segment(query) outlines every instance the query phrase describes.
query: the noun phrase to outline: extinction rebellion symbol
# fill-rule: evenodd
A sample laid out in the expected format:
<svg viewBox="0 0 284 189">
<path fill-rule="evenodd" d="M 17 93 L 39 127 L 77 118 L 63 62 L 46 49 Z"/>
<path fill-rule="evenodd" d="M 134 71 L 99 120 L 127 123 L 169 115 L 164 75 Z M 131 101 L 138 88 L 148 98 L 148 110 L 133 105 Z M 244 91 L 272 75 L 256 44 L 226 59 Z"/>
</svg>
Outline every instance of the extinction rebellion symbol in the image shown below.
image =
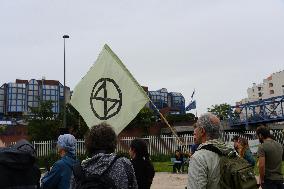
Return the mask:
<svg viewBox="0 0 284 189">
<path fill-rule="evenodd" d="M 121 91 L 119 87 L 113 79 L 107 78 L 100 78 L 95 84 L 92 90 L 92 92 L 90 98 L 90 102 L 91 108 L 94 114 L 98 119 L 102 120 L 106 120 L 118 114 L 121 109 L 122 103 L 122 95 Z M 103 109 L 99 108 L 97 107 L 103 107 Z"/>
</svg>

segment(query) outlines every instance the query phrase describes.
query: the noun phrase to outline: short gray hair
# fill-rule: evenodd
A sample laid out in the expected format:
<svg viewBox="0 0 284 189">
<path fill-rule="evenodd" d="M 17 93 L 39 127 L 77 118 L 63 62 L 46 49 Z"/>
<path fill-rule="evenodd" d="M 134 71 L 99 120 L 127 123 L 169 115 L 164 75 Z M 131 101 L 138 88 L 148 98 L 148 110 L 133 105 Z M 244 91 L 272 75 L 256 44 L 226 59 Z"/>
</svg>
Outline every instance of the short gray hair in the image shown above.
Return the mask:
<svg viewBox="0 0 284 189">
<path fill-rule="evenodd" d="M 220 121 L 218 117 L 211 113 L 204 113 L 206 114 L 202 114 L 198 119 L 197 124 L 196 122 L 197 127 L 199 127 L 204 128 L 204 129 L 206 133 L 207 139 L 218 139 L 220 136 Z"/>
</svg>

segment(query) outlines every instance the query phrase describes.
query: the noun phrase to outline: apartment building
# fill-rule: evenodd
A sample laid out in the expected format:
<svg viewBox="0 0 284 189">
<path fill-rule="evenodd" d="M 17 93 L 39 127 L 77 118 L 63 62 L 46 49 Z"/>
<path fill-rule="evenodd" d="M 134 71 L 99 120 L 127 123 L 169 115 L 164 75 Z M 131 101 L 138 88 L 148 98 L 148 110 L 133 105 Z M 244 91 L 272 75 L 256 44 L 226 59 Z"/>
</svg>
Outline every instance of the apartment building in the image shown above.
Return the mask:
<svg viewBox="0 0 284 189">
<path fill-rule="evenodd" d="M 252 87 L 248 88 L 247 91 L 248 97 L 241 100 L 242 101 L 236 102 L 237 106 L 242 104 L 246 104 L 250 102 L 253 102 L 261 100 L 269 100 L 270 98 L 282 96 L 284 95 L 284 70 L 272 74 L 268 77 L 263 80 L 263 82 L 258 84 L 254 83 Z M 274 103 L 270 103 L 267 105 L 263 105 L 266 103 L 263 103 L 259 105 L 255 105 L 255 107 L 251 107 L 250 109 L 244 110 L 246 109 L 240 110 L 237 108 L 237 112 L 239 111 L 240 115 L 239 115 L 241 120 L 244 120 L 248 117 L 246 116 L 251 117 L 256 115 L 257 114 L 261 114 L 262 111 L 267 111 L 270 116 L 274 116 L 277 117 L 277 116 L 282 114 L 284 104 L 281 103 L 280 105 L 276 102 Z"/>
<path fill-rule="evenodd" d="M 175 111 L 171 113 L 185 114 L 185 99 L 181 93 L 177 92 L 168 92 L 166 88 L 163 88 L 156 91 L 148 91 L 148 95 L 149 97 L 158 109 L 160 110 L 164 108 L 170 108 Z M 150 104 L 150 108 L 152 108 L 153 110 L 153 108 Z"/>
<path fill-rule="evenodd" d="M 263 80 L 263 83 L 257 84 L 255 83 L 254 82 L 252 87 L 247 89 L 248 99 L 251 101 L 255 101 L 261 99 L 265 99 L 273 97 L 280 96 L 284 95 L 284 70 L 279 72 L 274 73 L 267 78 Z"/>
<path fill-rule="evenodd" d="M 48 80 L 44 79 L 38 80 L 34 79 L 28 80 L 22 80 L 18 79 L 14 82 L 4 83 L 0 88 L 0 118 L 4 116 L 11 117 L 9 116 L 16 117 L 20 117 L 24 115 L 28 115 L 30 112 L 30 107 L 39 107 L 39 101 L 42 100 L 44 101 L 51 100 L 53 105 L 52 111 L 55 113 L 59 113 L 60 109 L 60 102 L 64 100 L 64 87 L 59 81 L 55 80 Z M 65 94 L 67 103 L 70 99 L 70 88 L 66 86 Z"/>
</svg>

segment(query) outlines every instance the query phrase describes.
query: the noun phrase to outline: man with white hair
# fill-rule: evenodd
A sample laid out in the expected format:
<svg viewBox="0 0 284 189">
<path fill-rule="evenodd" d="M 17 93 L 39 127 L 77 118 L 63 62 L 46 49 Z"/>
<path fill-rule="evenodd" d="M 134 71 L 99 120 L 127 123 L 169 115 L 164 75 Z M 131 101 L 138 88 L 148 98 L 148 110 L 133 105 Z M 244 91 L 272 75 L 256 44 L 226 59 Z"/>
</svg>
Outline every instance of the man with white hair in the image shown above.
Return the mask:
<svg viewBox="0 0 284 189">
<path fill-rule="evenodd" d="M 43 177 L 41 181 L 42 183 L 41 187 L 44 189 L 68 189 L 70 188 L 70 184 L 72 173 L 72 169 L 73 165 L 77 162 L 76 159 L 75 154 L 76 144 L 76 140 L 74 136 L 70 134 L 63 134 L 65 135 L 61 135 L 58 137 L 57 146 L 58 152 L 61 158 L 61 159 L 56 162 L 55 163 L 50 171 Z"/>
<path fill-rule="evenodd" d="M 213 189 L 220 189 L 220 158 L 218 154 L 209 150 L 203 149 L 201 148 L 209 144 L 217 144 L 221 146 L 225 149 L 225 144 L 217 140 L 220 135 L 220 122 L 219 118 L 211 113 L 207 113 L 200 116 L 198 120 L 196 125 L 199 131 L 199 135 L 194 134 L 197 141 L 199 141 L 202 143 L 198 148 L 198 150 L 194 153 L 189 162 L 188 181 L 187 189 L 206 189 L 208 188 Z"/>
</svg>

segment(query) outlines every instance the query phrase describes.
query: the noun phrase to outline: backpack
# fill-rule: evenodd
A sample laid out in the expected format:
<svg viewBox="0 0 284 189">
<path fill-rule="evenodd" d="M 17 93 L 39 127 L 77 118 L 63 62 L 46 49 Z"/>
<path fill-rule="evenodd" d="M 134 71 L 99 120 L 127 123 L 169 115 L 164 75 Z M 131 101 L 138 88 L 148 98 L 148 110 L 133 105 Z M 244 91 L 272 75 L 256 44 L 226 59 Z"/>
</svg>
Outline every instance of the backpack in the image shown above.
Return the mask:
<svg viewBox="0 0 284 189">
<path fill-rule="evenodd" d="M 74 165 L 73 168 L 74 180 L 75 178 L 76 185 L 75 189 L 116 189 L 115 183 L 114 182 L 111 178 L 107 176 L 107 173 L 112 166 L 119 157 L 117 156 L 115 156 L 115 157 L 112 161 L 109 166 L 101 175 L 95 174 L 89 175 L 91 176 L 86 176 L 82 167 L 80 163 Z"/>
<path fill-rule="evenodd" d="M 225 154 L 216 146 L 212 144 L 207 144 L 209 145 L 202 146 L 201 149 L 205 149 L 216 153 L 220 156 L 220 173 L 221 175 L 220 180 L 220 184 L 221 188 L 219 189 L 258 189 L 257 184 L 257 183 L 254 172 L 254 167 L 249 164 L 245 159 L 238 157 L 234 151 L 231 151 L 231 153 Z"/>
<path fill-rule="evenodd" d="M 14 145 L 9 147 L 0 148 L 0 180 L 1 180 L 0 184 L 0 188 L 24 188 L 28 189 L 31 188 L 36 189 L 34 188 L 39 188 L 39 183 L 41 175 L 40 170 L 36 164 L 35 165 L 36 160 L 34 147 L 26 140 L 21 140 Z"/>
</svg>

